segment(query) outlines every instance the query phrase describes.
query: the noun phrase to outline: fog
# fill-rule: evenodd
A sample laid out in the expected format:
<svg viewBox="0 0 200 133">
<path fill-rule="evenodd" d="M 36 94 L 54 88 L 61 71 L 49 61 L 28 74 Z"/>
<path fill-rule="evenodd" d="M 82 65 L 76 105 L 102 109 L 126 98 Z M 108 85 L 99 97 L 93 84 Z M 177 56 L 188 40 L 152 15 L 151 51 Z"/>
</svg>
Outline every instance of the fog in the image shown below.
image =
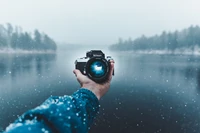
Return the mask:
<svg viewBox="0 0 200 133">
<path fill-rule="evenodd" d="M 61 0 L 57 1 L 49 0 L 36 0 L 32 1 L 28 0 L 20 0 L 16 1 L 12 0 L 8 0 L 4 1 L 1 1 L 0 16 L 0 23 L 3 24 L 9 22 L 15 25 L 20 25 L 26 31 L 32 31 L 36 28 L 52 37 L 57 42 L 65 42 L 73 44 L 89 44 L 91 45 L 96 44 L 100 45 L 102 44 L 106 45 L 115 43 L 119 37 L 126 39 L 130 37 L 134 39 L 143 34 L 150 36 L 156 34 L 160 34 L 163 30 L 172 31 L 182 29 L 191 25 L 195 25 L 200 23 L 200 9 L 198 6 L 200 3 L 198 0 L 172 0 L 164 1 L 154 0 L 148 1 L 142 0 L 138 1 L 134 0 L 89 0 L 79 1 Z"/>
</svg>

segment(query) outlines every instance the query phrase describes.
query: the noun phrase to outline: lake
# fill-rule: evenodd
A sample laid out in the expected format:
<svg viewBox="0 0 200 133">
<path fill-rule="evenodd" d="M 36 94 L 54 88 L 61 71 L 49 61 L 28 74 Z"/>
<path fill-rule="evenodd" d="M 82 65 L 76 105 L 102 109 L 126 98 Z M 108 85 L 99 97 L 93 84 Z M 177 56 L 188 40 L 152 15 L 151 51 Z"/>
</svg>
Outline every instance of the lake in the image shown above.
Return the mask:
<svg viewBox="0 0 200 133">
<path fill-rule="evenodd" d="M 111 55 L 115 60 L 115 75 L 113 78 L 110 90 L 100 101 L 101 106 L 100 113 L 91 128 L 90 133 L 134 133 L 196 133 L 200 132 L 200 56 L 172 55 L 150 55 L 121 52 L 120 53 L 104 50 L 102 51 Z M 79 88 L 79 86 L 73 73 L 75 59 L 81 57 L 85 56 L 86 49 L 80 50 L 71 49 L 73 50 L 59 50 L 57 54 L 0 54 L 0 127 L 3 129 L 20 116 L 22 113 L 39 105 L 51 95 L 61 96 L 71 94 Z"/>
</svg>

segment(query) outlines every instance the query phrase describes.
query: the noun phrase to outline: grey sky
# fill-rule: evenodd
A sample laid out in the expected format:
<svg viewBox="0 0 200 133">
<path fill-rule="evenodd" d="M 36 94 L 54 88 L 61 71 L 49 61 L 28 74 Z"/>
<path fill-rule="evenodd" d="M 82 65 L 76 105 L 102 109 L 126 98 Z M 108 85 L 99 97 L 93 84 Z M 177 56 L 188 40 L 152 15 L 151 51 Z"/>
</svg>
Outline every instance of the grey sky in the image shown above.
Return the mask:
<svg viewBox="0 0 200 133">
<path fill-rule="evenodd" d="M 160 34 L 163 30 L 172 31 L 188 27 L 193 24 L 194 25 L 200 24 L 200 7 L 199 9 L 200 1 L 198 0 L 129 0 L 0 0 L 0 23 L 4 25 L 7 21 L 15 25 L 20 25 L 25 31 L 32 31 L 36 28 L 50 35 L 55 40 L 59 42 L 64 42 L 80 44 L 111 44 L 116 42 L 120 36 L 125 39 L 131 37 L 133 39 L 144 34 L 148 36 L 156 34 Z"/>
</svg>

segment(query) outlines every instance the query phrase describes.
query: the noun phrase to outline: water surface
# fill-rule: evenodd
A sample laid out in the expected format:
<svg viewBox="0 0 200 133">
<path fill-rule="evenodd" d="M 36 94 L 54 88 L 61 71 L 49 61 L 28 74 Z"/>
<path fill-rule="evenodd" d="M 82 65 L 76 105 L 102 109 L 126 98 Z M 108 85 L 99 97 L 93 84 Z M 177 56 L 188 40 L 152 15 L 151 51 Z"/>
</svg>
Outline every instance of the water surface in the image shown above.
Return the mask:
<svg viewBox="0 0 200 133">
<path fill-rule="evenodd" d="M 160 132 L 165 133 L 200 133 L 200 56 L 166 55 L 154 55 L 130 54 L 111 52 L 106 50 L 115 60 L 115 73 L 110 90 L 101 100 L 101 109 L 98 117 L 91 128 L 90 133 L 101 133 L 103 132 L 108 133 L 114 132 L 115 133 L 134 133 L 156 133 Z M 81 57 L 85 56 L 85 50 L 64 50 L 54 54 L 1 54 L 0 59 L 0 127 L 5 128 L 9 123 L 13 121 L 24 112 L 39 105 L 51 95 L 57 95 L 61 96 L 66 94 L 70 95 L 79 88 L 79 86 L 72 72 L 74 68 L 74 61 L 77 57 Z"/>
</svg>

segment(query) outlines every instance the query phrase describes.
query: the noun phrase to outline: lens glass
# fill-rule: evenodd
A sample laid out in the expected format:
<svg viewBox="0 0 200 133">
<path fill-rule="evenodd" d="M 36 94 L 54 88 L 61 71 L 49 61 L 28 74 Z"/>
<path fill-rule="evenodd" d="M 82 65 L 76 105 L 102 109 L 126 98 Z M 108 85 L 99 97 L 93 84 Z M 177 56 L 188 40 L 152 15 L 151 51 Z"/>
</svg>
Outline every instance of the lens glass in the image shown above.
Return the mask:
<svg viewBox="0 0 200 133">
<path fill-rule="evenodd" d="M 106 69 L 106 65 L 105 62 L 97 60 L 95 61 L 93 61 L 90 65 L 89 73 L 90 73 L 92 77 L 99 78 L 105 75 L 107 67 Z"/>
</svg>

